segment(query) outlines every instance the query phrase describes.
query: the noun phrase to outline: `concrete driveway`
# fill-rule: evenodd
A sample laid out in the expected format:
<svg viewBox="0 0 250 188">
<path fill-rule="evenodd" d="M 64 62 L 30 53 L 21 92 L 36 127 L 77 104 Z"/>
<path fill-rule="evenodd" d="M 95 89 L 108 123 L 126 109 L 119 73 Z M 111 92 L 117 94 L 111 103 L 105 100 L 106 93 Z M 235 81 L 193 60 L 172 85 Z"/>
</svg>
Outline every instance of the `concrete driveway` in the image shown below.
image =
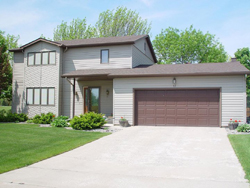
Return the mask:
<svg viewBox="0 0 250 188">
<path fill-rule="evenodd" d="M 24 168 L 16 170 L 0 175 L 0 187 L 58 187 L 62 188 L 67 187 L 101 187 L 116 188 L 121 187 L 128 188 L 133 187 L 137 188 L 158 187 L 172 187 L 177 188 L 181 187 L 224 188 L 241 188 L 250 187 L 244 177 L 244 172 L 228 140 L 226 130 L 221 128 L 181 127 L 139 127 L 137 126 L 128 128 L 61 155 L 48 159 Z"/>
</svg>

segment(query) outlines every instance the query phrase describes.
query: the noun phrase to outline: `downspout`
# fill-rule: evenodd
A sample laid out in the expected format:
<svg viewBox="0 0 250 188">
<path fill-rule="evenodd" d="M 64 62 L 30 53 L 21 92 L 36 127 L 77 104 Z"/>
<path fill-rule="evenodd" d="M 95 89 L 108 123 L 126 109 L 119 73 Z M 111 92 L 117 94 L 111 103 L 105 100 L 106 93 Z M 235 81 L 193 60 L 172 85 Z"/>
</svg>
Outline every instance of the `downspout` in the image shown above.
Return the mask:
<svg viewBox="0 0 250 188">
<path fill-rule="evenodd" d="M 72 119 L 75 115 L 75 79 L 74 77 L 73 86 L 73 103 L 72 106 L 73 104 L 72 109 Z"/>
</svg>

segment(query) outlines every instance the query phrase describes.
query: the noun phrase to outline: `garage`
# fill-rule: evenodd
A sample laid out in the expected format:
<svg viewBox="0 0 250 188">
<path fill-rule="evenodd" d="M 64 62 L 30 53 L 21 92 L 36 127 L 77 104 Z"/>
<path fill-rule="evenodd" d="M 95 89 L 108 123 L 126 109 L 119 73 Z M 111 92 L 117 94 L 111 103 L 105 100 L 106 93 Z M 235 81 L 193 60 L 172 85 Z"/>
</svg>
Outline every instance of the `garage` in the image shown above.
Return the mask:
<svg viewBox="0 0 250 188">
<path fill-rule="evenodd" d="M 197 126 L 220 127 L 220 89 L 215 89 L 157 89 L 152 89 L 135 90 L 135 125 L 170 126 Z"/>
</svg>

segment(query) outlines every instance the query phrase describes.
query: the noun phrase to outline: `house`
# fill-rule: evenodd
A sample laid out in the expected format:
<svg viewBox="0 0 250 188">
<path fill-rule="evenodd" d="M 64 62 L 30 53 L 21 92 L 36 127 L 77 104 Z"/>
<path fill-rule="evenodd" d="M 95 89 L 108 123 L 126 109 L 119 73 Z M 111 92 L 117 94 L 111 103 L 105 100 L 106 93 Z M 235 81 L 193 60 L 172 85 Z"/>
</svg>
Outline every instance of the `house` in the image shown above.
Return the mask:
<svg viewBox="0 0 250 188">
<path fill-rule="evenodd" d="M 57 115 L 66 115 L 70 117 L 91 111 L 103 113 L 107 116 L 113 116 L 114 124 L 119 124 L 120 117 L 126 118 L 131 125 L 166 125 L 197 126 L 226 126 L 231 118 L 245 122 L 246 118 L 246 75 L 250 72 L 237 61 L 226 63 L 188 64 L 164 65 L 158 64 L 150 39 L 148 35 L 128 36 L 58 41 L 51 41 L 40 38 L 16 49 L 10 49 L 14 54 L 13 79 L 13 93 L 12 112 L 25 112 L 31 117 L 37 114 L 51 112 Z"/>
</svg>

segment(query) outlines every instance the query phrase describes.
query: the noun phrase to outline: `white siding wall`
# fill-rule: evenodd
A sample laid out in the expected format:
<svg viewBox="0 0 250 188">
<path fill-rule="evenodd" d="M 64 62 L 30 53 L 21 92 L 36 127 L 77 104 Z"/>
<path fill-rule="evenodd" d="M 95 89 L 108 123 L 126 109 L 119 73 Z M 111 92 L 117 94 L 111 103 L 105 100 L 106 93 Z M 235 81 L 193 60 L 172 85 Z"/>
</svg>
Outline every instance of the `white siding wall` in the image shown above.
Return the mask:
<svg viewBox="0 0 250 188">
<path fill-rule="evenodd" d="M 236 119 L 245 122 L 246 120 L 246 86 L 245 77 L 242 75 L 238 76 L 219 76 L 187 77 L 176 77 L 177 81 L 177 85 L 176 88 L 208 88 L 221 87 L 222 97 L 222 126 L 227 126 L 230 118 Z M 114 112 L 115 124 L 118 124 L 121 116 L 122 116 L 129 120 L 129 124 L 133 124 L 133 88 L 173 88 L 172 81 L 172 77 L 153 78 L 147 77 L 149 78 L 117 78 L 113 80 L 114 91 L 113 95 L 114 99 Z"/>
<path fill-rule="evenodd" d="M 24 72 L 25 76 L 24 83 L 24 91 L 26 94 L 26 88 L 29 87 L 55 87 L 55 105 L 53 106 L 41 106 L 27 105 L 27 110 L 29 117 L 33 117 L 34 115 L 43 113 L 52 112 L 58 115 L 59 113 L 59 74 L 60 68 L 59 70 L 60 60 L 60 48 L 54 45 L 49 44 L 44 42 L 39 42 L 25 49 L 24 56 Z M 56 64 L 54 65 L 47 65 L 31 66 L 27 66 L 27 55 L 29 52 L 33 52 L 52 51 L 56 51 Z"/>
<path fill-rule="evenodd" d="M 21 52 L 16 52 L 14 55 L 13 74 L 13 81 L 12 88 L 13 86 L 12 105 L 12 112 L 20 113 L 25 112 L 26 112 L 25 94 L 24 91 L 24 54 Z"/>
<path fill-rule="evenodd" d="M 148 42 L 147 44 L 146 39 L 139 39 L 141 40 L 136 41 L 134 45 L 135 46 L 142 52 L 150 59 L 151 59 L 152 63 L 153 62 L 153 58 L 151 53 L 149 49 Z M 146 41 L 146 52 L 144 49 L 144 44 Z"/>
<path fill-rule="evenodd" d="M 134 46 L 132 46 L 132 57 L 133 67 L 135 67 L 141 65 L 151 65 L 155 63 L 147 56 L 136 47 Z"/>
</svg>

